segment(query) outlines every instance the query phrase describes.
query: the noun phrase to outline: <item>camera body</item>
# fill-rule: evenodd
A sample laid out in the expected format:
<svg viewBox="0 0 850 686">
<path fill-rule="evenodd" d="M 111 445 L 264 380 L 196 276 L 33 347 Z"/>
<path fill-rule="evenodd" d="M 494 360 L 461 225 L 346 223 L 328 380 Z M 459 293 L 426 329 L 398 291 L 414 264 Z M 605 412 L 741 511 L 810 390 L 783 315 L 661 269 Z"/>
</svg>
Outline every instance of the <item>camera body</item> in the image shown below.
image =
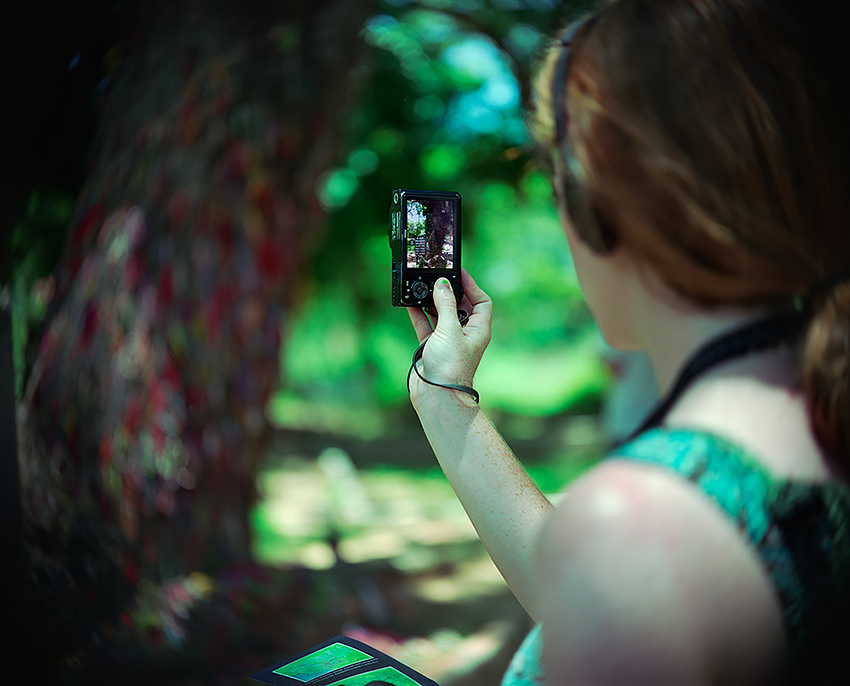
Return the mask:
<svg viewBox="0 0 850 686">
<path fill-rule="evenodd" d="M 393 190 L 389 218 L 388 231 L 389 241 L 392 252 L 392 305 L 397 306 L 433 308 L 433 291 L 436 281 L 442 277 L 447 278 L 452 286 L 457 302 L 461 300 L 463 293 L 461 282 L 461 195 L 455 192 L 424 191 L 405 189 Z"/>
</svg>

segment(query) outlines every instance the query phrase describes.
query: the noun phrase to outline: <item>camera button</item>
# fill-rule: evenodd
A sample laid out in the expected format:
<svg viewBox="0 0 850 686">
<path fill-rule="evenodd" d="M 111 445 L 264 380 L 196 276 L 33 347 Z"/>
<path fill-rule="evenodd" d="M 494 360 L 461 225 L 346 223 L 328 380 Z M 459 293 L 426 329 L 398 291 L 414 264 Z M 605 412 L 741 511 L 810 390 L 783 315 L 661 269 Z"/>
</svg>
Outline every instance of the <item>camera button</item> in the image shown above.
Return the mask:
<svg viewBox="0 0 850 686">
<path fill-rule="evenodd" d="M 413 295 L 416 299 L 422 300 L 429 294 L 430 290 L 429 286 L 424 282 L 420 280 L 415 282 L 411 287 L 411 291 Z"/>
</svg>

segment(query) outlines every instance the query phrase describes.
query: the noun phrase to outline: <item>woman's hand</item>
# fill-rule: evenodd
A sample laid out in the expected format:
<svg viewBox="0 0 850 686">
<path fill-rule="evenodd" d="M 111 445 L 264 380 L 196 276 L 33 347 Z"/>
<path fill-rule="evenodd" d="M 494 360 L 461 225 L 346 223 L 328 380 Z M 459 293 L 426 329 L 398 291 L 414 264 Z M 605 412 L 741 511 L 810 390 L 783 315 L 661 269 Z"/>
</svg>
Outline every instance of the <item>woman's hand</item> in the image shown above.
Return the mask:
<svg viewBox="0 0 850 686">
<path fill-rule="evenodd" d="M 423 353 L 421 374 L 429 381 L 472 386 L 474 374 L 489 342 L 492 316 L 492 302 L 488 295 L 478 287 L 467 271 L 463 268 L 461 276 L 464 294 L 460 304 L 456 303 L 454 294 L 447 280 L 441 278 L 435 285 L 433 297 L 437 313 L 436 328 L 420 308 L 407 308 L 420 343 L 428 337 Z M 425 399 L 436 394 L 453 393 L 453 391 L 428 385 L 423 382 L 414 374 L 410 379 L 411 401 L 417 410 Z M 463 328 L 458 319 L 458 308 L 471 314 L 466 324 Z"/>
</svg>

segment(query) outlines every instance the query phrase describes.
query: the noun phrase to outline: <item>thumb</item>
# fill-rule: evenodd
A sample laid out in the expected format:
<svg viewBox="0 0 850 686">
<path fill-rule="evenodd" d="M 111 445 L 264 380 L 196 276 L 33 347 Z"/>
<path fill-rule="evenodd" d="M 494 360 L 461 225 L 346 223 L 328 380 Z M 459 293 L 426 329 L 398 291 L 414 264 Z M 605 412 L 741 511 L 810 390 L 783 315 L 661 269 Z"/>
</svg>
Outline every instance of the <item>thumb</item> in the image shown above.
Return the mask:
<svg viewBox="0 0 850 686">
<path fill-rule="evenodd" d="M 438 314 L 437 327 L 447 331 L 456 327 L 460 329 L 457 312 L 457 302 L 452 288 L 449 282 L 446 278 L 442 277 L 435 284 L 433 294 L 434 303 Z"/>
</svg>

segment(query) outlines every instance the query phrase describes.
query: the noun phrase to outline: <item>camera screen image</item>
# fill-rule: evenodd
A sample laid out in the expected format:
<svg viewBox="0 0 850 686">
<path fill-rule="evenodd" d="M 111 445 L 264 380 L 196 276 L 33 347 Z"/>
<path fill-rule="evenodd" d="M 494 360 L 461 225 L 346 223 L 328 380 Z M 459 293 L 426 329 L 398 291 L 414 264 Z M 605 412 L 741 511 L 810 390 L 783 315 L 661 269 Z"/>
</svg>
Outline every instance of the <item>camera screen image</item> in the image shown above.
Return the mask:
<svg viewBox="0 0 850 686">
<path fill-rule="evenodd" d="M 454 220 L 455 204 L 452 200 L 419 198 L 406 200 L 406 264 L 408 268 L 419 269 L 453 269 L 455 230 Z"/>
</svg>

